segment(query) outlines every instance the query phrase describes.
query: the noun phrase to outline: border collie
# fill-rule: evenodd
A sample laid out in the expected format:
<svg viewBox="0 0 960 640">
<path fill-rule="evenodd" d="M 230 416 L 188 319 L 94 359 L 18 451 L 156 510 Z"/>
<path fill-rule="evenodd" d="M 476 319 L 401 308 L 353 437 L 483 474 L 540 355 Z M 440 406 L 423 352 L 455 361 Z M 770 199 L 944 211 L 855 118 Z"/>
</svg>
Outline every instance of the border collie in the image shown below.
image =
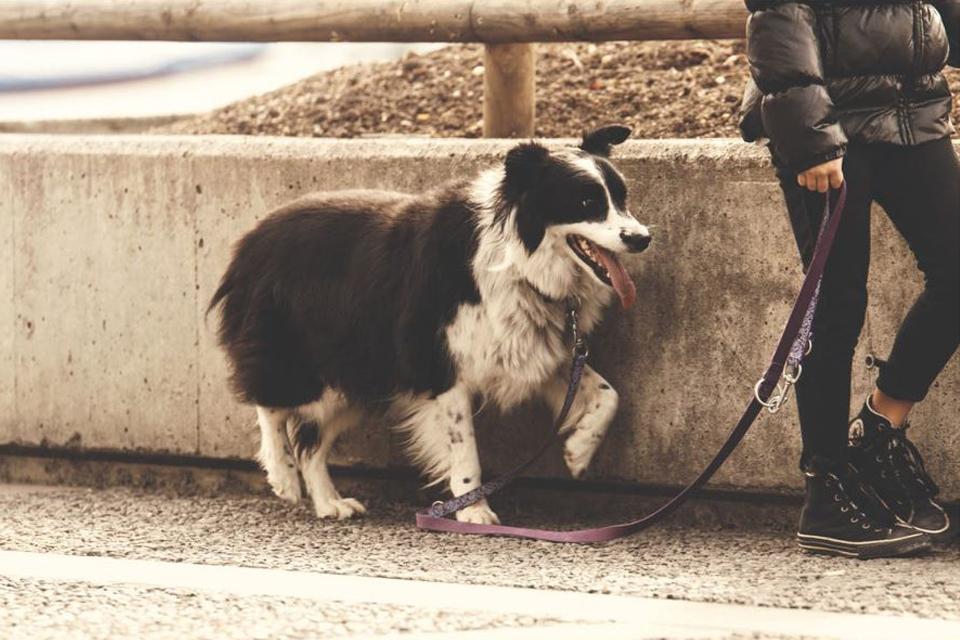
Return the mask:
<svg viewBox="0 0 960 640">
<path fill-rule="evenodd" d="M 534 142 L 521 143 L 509 150 L 503 163 L 468 180 L 455 181 L 417 195 L 376 191 L 325 192 L 306 196 L 273 212 L 240 241 L 209 309 L 222 305 L 219 339 L 232 365 L 232 386 L 241 400 L 256 405 L 262 440 L 258 458 L 276 495 L 295 503 L 301 499 L 300 472 L 318 517 L 346 518 L 366 511 L 359 501 L 339 495 L 328 473 L 327 458 L 338 435 L 371 414 L 386 415 L 406 437 L 411 457 L 433 483 L 446 482 L 455 496 L 479 486 L 481 470 L 473 427 L 474 401 L 479 398 L 504 410 L 539 395 L 557 415 L 565 397 L 571 345 L 566 326 L 568 301 L 579 300 L 579 328 L 589 334 L 616 295 L 625 309 L 634 303 L 637 289 L 615 254 L 643 251 L 651 241 L 650 231 L 628 212 L 625 180 L 608 160 L 611 146 L 623 142 L 631 132 L 624 126 L 607 126 L 585 135 L 579 147 L 552 151 Z M 586 469 L 617 409 L 618 393 L 588 366 L 568 424 L 577 426 L 563 447 L 566 465 L 575 478 Z M 479 523 L 498 522 L 485 500 L 459 511 L 458 520 Z"/>
</svg>

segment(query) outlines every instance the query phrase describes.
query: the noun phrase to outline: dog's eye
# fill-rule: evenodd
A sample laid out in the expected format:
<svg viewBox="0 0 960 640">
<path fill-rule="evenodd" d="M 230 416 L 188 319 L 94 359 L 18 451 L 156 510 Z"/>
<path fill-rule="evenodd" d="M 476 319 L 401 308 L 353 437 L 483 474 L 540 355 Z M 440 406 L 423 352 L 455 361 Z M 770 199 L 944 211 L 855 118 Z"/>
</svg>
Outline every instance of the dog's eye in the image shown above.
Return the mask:
<svg viewBox="0 0 960 640">
<path fill-rule="evenodd" d="M 588 208 L 593 205 L 596 201 L 594 198 L 587 198 L 582 200 L 580 204 L 582 209 L 584 209 Z"/>
</svg>

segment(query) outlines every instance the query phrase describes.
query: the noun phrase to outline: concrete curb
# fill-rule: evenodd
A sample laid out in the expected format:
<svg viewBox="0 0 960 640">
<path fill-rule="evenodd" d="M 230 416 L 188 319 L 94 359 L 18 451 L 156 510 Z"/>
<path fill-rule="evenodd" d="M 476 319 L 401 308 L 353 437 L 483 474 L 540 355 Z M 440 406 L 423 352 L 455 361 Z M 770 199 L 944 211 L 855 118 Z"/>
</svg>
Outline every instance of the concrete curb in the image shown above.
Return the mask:
<svg viewBox="0 0 960 640">
<path fill-rule="evenodd" d="M 268 209 L 311 190 L 358 187 L 420 190 L 439 180 L 465 175 L 497 159 L 511 144 L 504 141 L 401 139 L 324 140 L 232 137 L 8 135 L 0 135 L 0 299 L 11 303 L 0 305 L 0 443 L 249 458 L 255 449 L 257 436 L 251 411 L 234 403 L 224 384 L 227 370 L 202 313 L 227 260 L 231 244 Z M 591 472 L 593 478 L 660 484 L 683 484 L 708 460 L 745 404 L 800 281 L 796 252 L 777 188 L 762 149 L 731 140 L 633 141 L 617 150 L 617 161 L 630 181 L 632 208 L 644 222 L 656 225 L 654 250 L 628 262 L 641 292 L 638 308 L 627 315 L 614 311 L 593 341 L 593 364 L 620 389 L 624 407 Z M 799 440 L 792 409 L 761 421 L 718 477 L 718 486 L 769 491 L 797 488 Z M 883 353 L 921 282 L 910 254 L 882 214 L 875 225 L 871 318 L 874 341 Z M 931 471 L 950 495 L 960 489 L 960 469 L 950 455 L 960 449 L 954 417 L 960 409 L 960 366 L 953 361 L 927 403 L 916 411 L 917 435 Z M 480 422 L 482 455 L 487 472 L 506 467 L 549 431 L 546 419 L 537 409 L 504 418 L 488 416 Z M 372 426 L 349 435 L 337 455 L 338 464 L 395 465 L 404 460 L 384 430 Z M 540 476 L 564 475 L 558 454 L 538 467 Z M 857 403 L 869 389 L 869 375 L 859 368 L 854 388 Z"/>
</svg>

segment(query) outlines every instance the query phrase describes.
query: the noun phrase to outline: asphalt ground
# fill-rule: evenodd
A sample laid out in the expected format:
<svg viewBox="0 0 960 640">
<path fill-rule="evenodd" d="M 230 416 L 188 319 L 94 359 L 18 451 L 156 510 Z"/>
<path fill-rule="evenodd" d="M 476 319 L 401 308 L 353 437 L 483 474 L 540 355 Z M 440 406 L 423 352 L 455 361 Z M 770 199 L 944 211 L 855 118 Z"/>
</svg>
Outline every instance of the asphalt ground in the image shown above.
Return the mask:
<svg viewBox="0 0 960 640">
<path fill-rule="evenodd" d="M 585 546 L 424 533 L 412 527 L 413 504 L 362 492 L 370 515 L 347 522 L 317 521 L 305 505 L 292 506 L 268 496 L 222 495 L 182 495 L 124 488 L 91 489 L 9 486 L 0 491 L 0 550 L 264 569 L 466 585 L 480 585 L 680 601 L 855 614 L 878 614 L 960 621 L 960 546 L 954 543 L 917 558 L 863 561 L 805 555 L 796 549 L 790 529 L 768 528 L 748 519 L 741 527 L 676 522 L 610 544 Z M 165 637 L 163 629 L 182 637 L 323 637 L 377 635 L 384 633 L 444 633 L 586 624 L 575 610 L 556 616 L 465 609 L 466 613 L 388 603 L 315 603 L 315 597 L 300 599 L 118 584 L 67 583 L 28 576 L 6 577 L 0 565 L 0 629 L 13 630 L 6 637 L 122 637 L 135 623 L 138 637 Z M 502 514 L 529 524 L 557 524 L 557 513 L 530 511 Z"/>
</svg>

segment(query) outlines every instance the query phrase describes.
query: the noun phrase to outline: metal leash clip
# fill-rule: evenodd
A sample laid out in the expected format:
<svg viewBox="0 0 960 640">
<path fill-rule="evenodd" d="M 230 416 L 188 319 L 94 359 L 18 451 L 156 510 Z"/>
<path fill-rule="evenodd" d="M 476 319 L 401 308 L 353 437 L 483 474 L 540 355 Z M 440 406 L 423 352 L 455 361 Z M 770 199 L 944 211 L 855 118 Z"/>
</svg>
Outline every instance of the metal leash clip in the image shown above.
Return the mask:
<svg viewBox="0 0 960 640">
<path fill-rule="evenodd" d="M 586 358 L 590 352 L 583 336 L 579 333 L 578 322 L 578 311 L 580 307 L 580 297 L 574 296 L 568 303 L 569 322 L 571 330 L 574 345 L 573 348 L 573 356 Z"/>
<path fill-rule="evenodd" d="M 790 389 L 798 382 L 802 374 L 802 365 L 799 363 L 792 364 L 788 363 L 785 368 L 780 380 L 767 400 L 760 398 L 760 389 L 764 381 L 763 379 L 759 380 L 755 386 L 754 391 L 755 397 L 759 403 L 767 409 L 769 413 L 774 414 L 778 412 L 788 402 Z"/>
</svg>

